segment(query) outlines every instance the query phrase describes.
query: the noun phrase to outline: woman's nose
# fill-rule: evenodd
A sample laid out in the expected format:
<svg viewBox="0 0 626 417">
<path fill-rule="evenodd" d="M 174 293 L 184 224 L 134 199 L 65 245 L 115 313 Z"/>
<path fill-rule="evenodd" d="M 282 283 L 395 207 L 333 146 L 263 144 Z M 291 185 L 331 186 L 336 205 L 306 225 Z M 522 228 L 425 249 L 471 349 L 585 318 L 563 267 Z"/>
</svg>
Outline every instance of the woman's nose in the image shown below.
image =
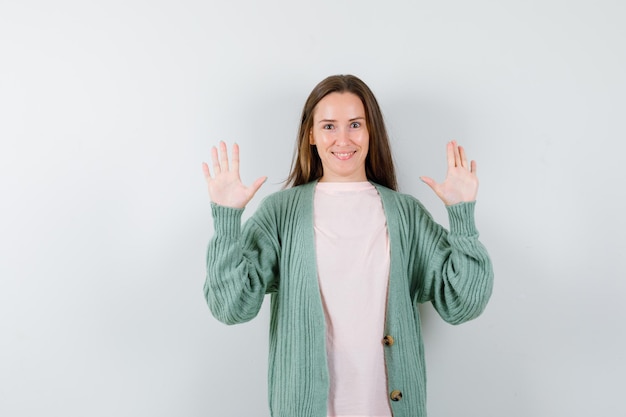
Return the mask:
<svg viewBox="0 0 626 417">
<path fill-rule="evenodd" d="M 337 142 L 339 144 L 347 144 L 351 141 L 350 140 L 351 133 L 349 129 L 343 128 L 345 129 L 341 129 L 338 135 Z"/>
</svg>

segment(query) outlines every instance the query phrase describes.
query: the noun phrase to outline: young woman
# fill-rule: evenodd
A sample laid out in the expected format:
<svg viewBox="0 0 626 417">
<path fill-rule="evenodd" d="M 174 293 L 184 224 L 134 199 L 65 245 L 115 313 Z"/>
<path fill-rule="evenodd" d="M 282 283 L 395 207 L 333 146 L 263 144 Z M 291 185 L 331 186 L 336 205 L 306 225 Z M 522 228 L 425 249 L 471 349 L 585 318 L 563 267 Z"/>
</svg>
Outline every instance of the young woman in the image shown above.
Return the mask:
<svg viewBox="0 0 626 417">
<path fill-rule="evenodd" d="M 265 180 L 263 176 L 247 187 L 239 179 L 239 148 L 234 144 L 230 162 L 224 142 L 212 150 L 212 174 L 207 164 L 202 164 L 210 195 L 215 232 L 208 247 L 205 296 L 215 318 L 230 325 L 255 318 L 266 294 L 271 294 L 269 381 L 271 414 L 275 417 L 371 416 L 419 417 L 426 416 L 426 377 L 418 304 L 430 301 L 443 319 L 455 325 L 477 317 L 485 307 L 492 290 L 493 274 L 490 259 L 478 236 L 474 221 L 474 208 L 478 185 L 475 162 L 468 163 L 464 149 L 454 141 L 447 144 L 448 175 L 442 183 L 422 177 L 446 205 L 450 222 L 449 232 L 436 223 L 416 198 L 396 192 L 397 185 L 388 138 L 378 103 L 369 88 L 357 76 L 341 75 L 326 78 L 314 88 L 304 106 L 298 137 L 298 146 L 287 188 L 266 198 L 247 222 L 241 226 L 241 212 Z"/>
</svg>

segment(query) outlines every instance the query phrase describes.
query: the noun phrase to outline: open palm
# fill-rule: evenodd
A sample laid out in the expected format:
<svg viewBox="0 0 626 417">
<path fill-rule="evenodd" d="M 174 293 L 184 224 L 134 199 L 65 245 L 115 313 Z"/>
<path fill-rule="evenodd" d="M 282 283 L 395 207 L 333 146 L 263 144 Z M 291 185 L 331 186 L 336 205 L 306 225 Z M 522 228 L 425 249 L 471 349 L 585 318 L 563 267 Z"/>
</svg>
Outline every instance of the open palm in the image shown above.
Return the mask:
<svg viewBox="0 0 626 417">
<path fill-rule="evenodd" d="M 220 142 L 219 147 L 219 153 L 216 147 L 212 148 L 211 155 L 213 171 L 212 176 L 207 163 L 202 164 L 204 175 L 208 185 L 208 191 L 212 202 L 219 205 L 235 208 L 244 208 L 253 197 L 268 177 L 260 177 L 250 186 L 245 186 L 240 179 L 239 168 L 239 148 L 237 144 L 234 144 L 232 150 L 232 160 L 229 164 L 227 149 L 225 142 Z"/>
<path fill-rule="evenodd" d="M 468 162 L 464 148 L 458 145 L 456 141 L 452 141 L 447 144 L 447 162 L 448 166 L 446 178 L 442 183 L 438 183 L 429 177 L 420 177 L 437 195 L 444 203 L 448 206 L 463 202 L 471 202 L 476 200 L 478 188 L 478 179 L 476 173 L 476 161 Z"/>
</svg>

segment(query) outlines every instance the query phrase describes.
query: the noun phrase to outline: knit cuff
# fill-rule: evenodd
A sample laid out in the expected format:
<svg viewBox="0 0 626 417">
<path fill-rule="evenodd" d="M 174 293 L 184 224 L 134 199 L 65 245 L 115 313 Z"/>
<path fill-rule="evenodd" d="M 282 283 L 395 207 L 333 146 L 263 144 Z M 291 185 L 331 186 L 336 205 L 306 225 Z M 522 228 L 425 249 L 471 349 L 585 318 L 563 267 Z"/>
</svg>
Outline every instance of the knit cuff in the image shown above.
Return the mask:
<svg viewBox="0 0 626 417">
<path fill-rule="evenodd" d="M 241 231 L 241 219 L 244 209 L 234 208 L 223 206 L 213 203 L 211 203 L 211 208 L 214 226 L 214 230 L 216 234 L 238 236 Z"/>
<path fill-rule="evenodd" d="M 478 233 L 475 225 L 474 216 L 475 201 L 473 202 L 464 202 L 449 206 L 446 207 L 449 215 L 450 232 L 463 235 L 477 235 Z"/>
</svg>

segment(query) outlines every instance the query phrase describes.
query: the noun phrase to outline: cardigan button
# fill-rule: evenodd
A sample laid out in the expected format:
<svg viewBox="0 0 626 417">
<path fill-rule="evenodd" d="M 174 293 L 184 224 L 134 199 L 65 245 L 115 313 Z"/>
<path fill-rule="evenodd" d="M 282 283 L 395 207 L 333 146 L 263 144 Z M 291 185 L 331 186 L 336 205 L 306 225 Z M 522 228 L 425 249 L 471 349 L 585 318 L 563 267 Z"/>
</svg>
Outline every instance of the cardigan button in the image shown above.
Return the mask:
<svg viewBox="0 0 626 417">
<path fill-rule="evenodd" d="M 383 344 L 386 346 L 392 346 L 394 343 L 394 338 L 390 335 L 386 335 L 383 339 Z"/>
<path fill-rule="evenodd" d="M 391 392 L 390 397 L 391 400 L 396 402 L 401 400 L 402 398 L 402 392 L 398 390 L 395 390 Z"/>
</svg>

